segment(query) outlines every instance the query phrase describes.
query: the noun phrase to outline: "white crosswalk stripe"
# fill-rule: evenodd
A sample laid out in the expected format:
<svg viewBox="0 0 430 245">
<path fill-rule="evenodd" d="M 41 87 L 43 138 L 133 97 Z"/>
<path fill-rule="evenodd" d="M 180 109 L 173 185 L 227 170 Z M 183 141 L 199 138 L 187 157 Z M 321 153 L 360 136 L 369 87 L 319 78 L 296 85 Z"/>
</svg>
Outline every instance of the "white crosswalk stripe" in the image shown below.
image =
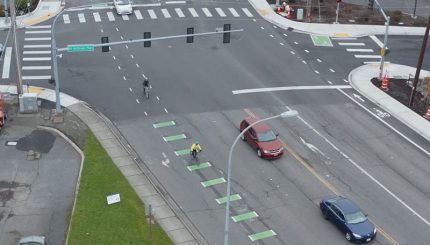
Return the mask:
<svg viewBox="0 0 430 245">
<path fill-rule="evenodd" d="M 44 34 L 51 33 L 51 30 L 46 30 L 42 31 L 25 31 L 25 34 Z"/>
<path fill-rule="evenodd" d="M 51 37 L 40 37 L 36 38 L 24 38 L 25 41 L 46 41 L 51 40 Z"/>
<path fill-rule="evenodd" d="M 154 11 L 155 10 L 150 9 L 148 11 L 147 9 L 149 16 L 150 14 L 150 18 L 152 19 L 156 19 L 157 17 L 157 16 Z"/>
<path fill-rule="evenodd" d="M 353 55 L 357 58 L 381 58 L 381 56 L 379 55 Z"/>
<path fill-rule="evenodd" d="M 25 80 L 44 80 L 51 79 L 51 76 L 49 75 L 47 76 L 22 76 L 22 79 Z"/>
<path fill-rule="evenodd" d="M 171 16 L 167 9 L 161 9 L 162 13 L 163 14 L 165 18 L 171 18 Z"/>
<path fill-rule="evenodd" d="M 199 16 L 194 8 L 188 8 L 189 11 L 193 17 L 199 17 Z"/>
<path fill-rule="evenodd" d="M 70 19 L 68 14 L 63 14 L 63 20 L 65 24 L 70 24 Z"/>
<path fill-rule="evenodd" d="M 207 17 L 212 17 L 212 15 L 210 11 L 209 12 L 208 8 L 202 8 L 202 10 Z"/>
<path fill-rule="evenodd" d="M 247 17 L 253 17 L 253 16 L 250 11 L 246 8 L 242 8 L 242 10 L 245 14 Z"/>
<path fill-rule="evenodd" d="M 79 13 L 78 16 L 80 24 L 81 23 L 85 23 L 86 22 L 85 17 L 83 13 Z"/>
<path fill-rule="evenodd" d="M 235 9 L 233 8 L 229 8 L 229 10 L 234 17 L 239 17 L 239 15 Z"/>
<path fill-rule="evenodd" d="M 341 46 L 365 46 L 365 43 L 351 43 L 339 42 L 338 44 Z"/>
<path fill-rule="evenodd" d="M 23 49 L 28 48 L 51 48 L 51 45 L 49 44 L 45 45 L 26 45 L 22 46 L 25 48 Z"/>
<path fill-rule="evenodd" d="M 112 12 L 107 12 L 108 20 L 112 22 L 115 21 L 115 18 Z"/>
<path fill-rule="evenodd" d="M 372 49 L 345 49 L 349 52 L 374 52 L 374 50 Z"/>
<path fill-rule="evenodd" d="M 226 17 L 226 15 L 222 9 L 220 8 L 215 8 L 216 11 L 220 17 Z"/>
<path fill-rule="evenodd" d="M 101 22 L 101 20 L 100 16 L 98 12 L 94 12 L 93 15 L 95 22 Z"/>
<path fill-rule="evenodd" d="M 23 54 L 51 54 L 51 50 L 48 50 L 44 51 L 46 50 L 40 51 L 40 50 L 38 51 L 23 51 Z"/>
<path fill-rule="evenodd" d="M 380 64 L 380 61 L 366 61 L 364 62 L 362 63 L 364 64 Z M 389 61 L 384 61 L 384 64 L 388 64 L 391 62 Z"/>
<path fill-rule="evenodd" d="M 51 27 L 51 25 L 39 25 L 35 26 L 27 26 L 26 29 L 50 29 Z"/>
<path fill-rule="evenodd" d="M 50 70 L 51 68 L 51 66 L 22 66 L 22 70 Z"/>
<path fill-rule="evenodd" d="M 140 11 L 141 10 L 134 10 L 134 13 L 136 17 L 138 20 L 143 19 L 142 15 Z"/>
<path fill-rule="evenodd" d="M 124 14 L 122 15 L 121 15 L 123 20 L 129 20 L 129 16 Z"/>
<path fill-rule="evenodd" d="M 23 61 L 50 61 L 51 59 L 51 57 L 25 57 L 24 56 Z"/>
<path fill-rule="evenodd" d="M 180 8 L 175 8 L 175 10 L 178 16 L 181 18 L 185 17 L 185 16 Z"/>
</svg>

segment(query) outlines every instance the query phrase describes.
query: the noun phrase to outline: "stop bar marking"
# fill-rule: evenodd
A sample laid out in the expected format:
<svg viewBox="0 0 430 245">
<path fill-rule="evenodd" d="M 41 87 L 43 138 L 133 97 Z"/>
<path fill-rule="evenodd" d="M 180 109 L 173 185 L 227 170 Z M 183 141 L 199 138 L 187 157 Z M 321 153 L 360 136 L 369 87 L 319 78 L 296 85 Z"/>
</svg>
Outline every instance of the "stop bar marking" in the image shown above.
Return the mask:
<svg viewBox="0 0 430 245">
<path fill-rule="evenodd" d="M 250 93 L 267 92 L 279 91 L 296 90 L 313 90 L 334 89 L 348 89 L 353 88 L 349 85 L 332 85 L 326 86 L 328 85 L 324 85 L 322 86 L 295 86 L 281 87 L 261 88 L 252 89 L 234 90 L 231 92 L 234 94 L 243 94 Z"/>
</svg>

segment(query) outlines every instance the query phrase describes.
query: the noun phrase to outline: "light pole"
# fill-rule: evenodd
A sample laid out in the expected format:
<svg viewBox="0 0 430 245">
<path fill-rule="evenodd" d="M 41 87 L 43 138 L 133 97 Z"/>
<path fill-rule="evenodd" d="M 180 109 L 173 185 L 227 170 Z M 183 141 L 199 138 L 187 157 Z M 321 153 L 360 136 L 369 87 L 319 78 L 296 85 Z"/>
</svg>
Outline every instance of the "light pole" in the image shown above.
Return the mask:
<svg viewBox="0 0 430 245">
<path fill-rule="evenodd" d="M 52 52 L 53 65 L 54 75 L 55 84 L 56 104 L 56 114 L 58 114 L 62 113 L 62 110 L 60 100 L 60 84 L 58 72 L 57 54 L 57 50 L 54 32 L 55 30 L 55 25 L 58 18 L 64 12 L 63 8 L 54 19 L 52 26 L 51 37 L 52 42 L 51 46 Z"/>
<path fill-rule="evenodd" d="M 225 222 L 224 241 L 224 245 L 228 245 L 229 243 L 229 230 L 230 210 L 230 206 L 231 184 L 231 167 L 232 163 L 231 161 L 233 150 L 240 137 L 253 126 L 264 121 L 270 120 L 273 119 L 280 117 L 284 118 L 293 117 L 298 115 L 298 112 L 294 110 L 290 110 L 282 113 L 278 115 L 258 120 L 251 124 L 247 127 L 237 136 L 229 150 L 228 163 L 227 184 L 227 200 L 226 205 Z"/>
</svg>

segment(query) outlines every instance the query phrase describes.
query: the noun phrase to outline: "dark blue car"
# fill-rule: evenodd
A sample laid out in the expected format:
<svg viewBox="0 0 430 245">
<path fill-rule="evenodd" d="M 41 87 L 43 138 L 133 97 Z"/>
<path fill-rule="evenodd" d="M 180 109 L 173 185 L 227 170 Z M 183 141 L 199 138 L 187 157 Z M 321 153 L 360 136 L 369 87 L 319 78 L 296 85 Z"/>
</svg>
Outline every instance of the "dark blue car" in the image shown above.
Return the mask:
<svg viewBox="0 0 430 245">
<path fill-rule="evenodd" d="M 349 241 L 366 242 L 370 242 L 375 238 L 377 231 L 374 224 L 368 220 L 367 215 L 364 214 L 357 205 L 356 205 L 350 200 L 340 196 L 335 197 L 322 199 L 320 203 L 320 208 L 325 219 L 329 220 L 333 223 L 345 234 L 345 238 Z"/>
</svg>

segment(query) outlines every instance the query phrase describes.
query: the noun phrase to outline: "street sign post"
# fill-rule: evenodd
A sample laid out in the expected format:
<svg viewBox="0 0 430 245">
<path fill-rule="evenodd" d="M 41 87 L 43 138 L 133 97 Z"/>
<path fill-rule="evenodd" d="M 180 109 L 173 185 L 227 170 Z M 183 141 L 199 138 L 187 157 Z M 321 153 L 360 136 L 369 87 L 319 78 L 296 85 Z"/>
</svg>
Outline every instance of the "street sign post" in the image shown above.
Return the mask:
<svg viewBox="0 0 430 245">
<path fill-rule="evenodd" d="M 84 44 L 82 45 L 68 45 L 67 47 L 67 51 L 70 52 L 93 52 L 95 48 L 94 45 L 90 44 Z"/>
</svg>

